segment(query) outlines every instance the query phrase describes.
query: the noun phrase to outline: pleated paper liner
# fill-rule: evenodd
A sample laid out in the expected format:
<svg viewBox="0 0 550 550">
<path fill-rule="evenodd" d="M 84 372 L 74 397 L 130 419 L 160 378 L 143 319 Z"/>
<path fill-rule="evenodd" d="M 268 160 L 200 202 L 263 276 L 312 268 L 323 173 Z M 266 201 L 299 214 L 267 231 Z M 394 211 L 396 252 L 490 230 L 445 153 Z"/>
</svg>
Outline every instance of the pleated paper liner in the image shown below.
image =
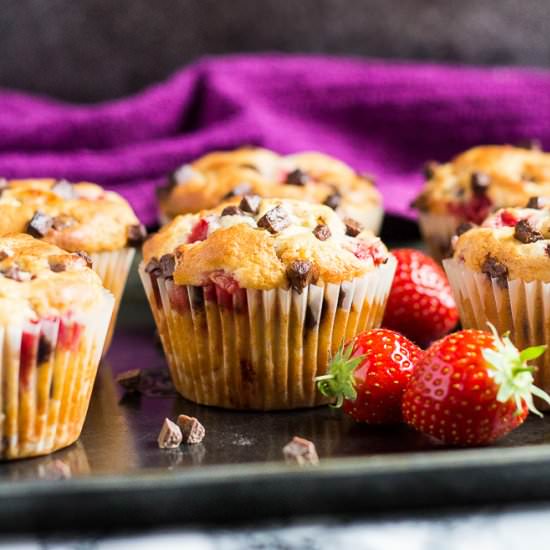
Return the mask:
<svg viewBox="0 0 550 550">
<path fill-rule="evenodd" d="M 420 212 L 419 214 L 418 221 L 421 233 L 430 254 L 436 261 L 440 262 L 451 255 L 452 251 L 451 244 L 452 239 L 459 225 L 465 221 L 451 214 L 435 214 Z"/>
<path fill-rule="evenodd" d="M 229 408 L 267 410 L 285 409 L 316 406 L 327 401 L 316 390 L 314 378 L 325 373 L 330 358 L 341 344 L 363 330 L 380 325 L 396 266 L 396 260 L 391 256 L 389 261 L 362 277 L 340 284 L 310 285 L 300 294 L 290 289 L 276 289 L 268 291 L 243 290 L 232 296 L 229 304 L 225 297 L 199 287 L 175 285 L 172 280 L 152 277 L 140 265 L 140 273 L 162 341 L 175 386 L 184 397 L 198 403 Z"/>
<path fill-rule="evenodd" d="M 92 262 L 92 267 L 102 280 L 104 287 L 112 293 L 115 299 L 115 304 L 104 347 L 103 356 L 106 353 L 112 340 L 122 296 L 124 291 L 135 252 L 135 248 L 125 248 L 120 250 L 92 253 L 90 255 Z"/>
<path fill-rule="evenodd" d="M 503 288 L 496 279 L 490 279 L 484 274 L 475 272 L 464 265 L 464 263 L 454 259 L 448 259 L 443 262 L 459 311 L 461 322 L 464 328 L 475 328 L 488 331 L 487 321 L 492 323 L 500 334 L 510 331 L 510 339 L 520 350 L 533 345 L 550 344 L 550 284 L 538 281 L 527 282 L 517 279 L 508 281 L 508 288 Z M 546 351 L 540 358 L 533 362 L 538 368 L 535 374 L 535 384 L 547 392 L 550 392 L 550 351 Z M 550 410 L 548 405 L 538 399 L 537 407 L 542 410 Z"/>
<path fill-rule="evenodd" d="M 0 393 L 0 432 L 1 438 L 0 459 L 12 459 L 46 454 L 69 445 L 79 437 L 86 414 L 94 382 L 114 304 L 114 298 L 106 290 L 104 299 L 89 313 L 57 318 L 23 322 L 0 327 L 0 344 L 2 351 L 0 358 L 0 370 L 2 382 Z"/>
</svg>

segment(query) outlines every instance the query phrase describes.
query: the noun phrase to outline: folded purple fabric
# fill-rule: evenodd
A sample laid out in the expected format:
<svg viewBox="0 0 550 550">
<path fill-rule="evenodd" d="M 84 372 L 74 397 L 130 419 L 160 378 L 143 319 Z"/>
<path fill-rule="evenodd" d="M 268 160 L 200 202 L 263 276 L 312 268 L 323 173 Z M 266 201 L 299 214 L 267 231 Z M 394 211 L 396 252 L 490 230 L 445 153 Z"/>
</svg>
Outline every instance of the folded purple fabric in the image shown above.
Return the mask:
<svg viewBox="0 0 550 550">
<path fill-rule="evenodd" d="M 95 181 L 127 196 L 145 224 L 156 222 L 154 189 L 172 169 L 211 150 L 233 148 L 243 144 L 266 146 L 282 153 L 315 149 L 337 156 L 359 170 L 375 174 L 389 213 L 410 217 L 414 216 L 407 206 L 421 183 L 420 170 L 425 160 L 444 160 L 464 149 L 480 143 L 511 143 L 528 138 L 537 138 L 550 148 L 550 71 L 510 68 L 488 69 L 380 62 L 306 56 L 262 55 L 208 58 L 182 70 L 168 80 L 129 98 L 93 105 L 73 105 L 8 91 L 0 92 L 0 175 L 7 177 L 49 176 Z"/>
</svg>

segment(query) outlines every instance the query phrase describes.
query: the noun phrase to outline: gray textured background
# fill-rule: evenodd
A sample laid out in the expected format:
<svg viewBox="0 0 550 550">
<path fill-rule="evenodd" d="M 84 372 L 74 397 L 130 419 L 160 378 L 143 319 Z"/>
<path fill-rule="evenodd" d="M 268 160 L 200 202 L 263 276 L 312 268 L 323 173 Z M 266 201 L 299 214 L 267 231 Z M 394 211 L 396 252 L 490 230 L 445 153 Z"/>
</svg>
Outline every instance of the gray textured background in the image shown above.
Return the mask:
<svg viewBox="0 0 550 550">
<path fill-rule="evenodd" d="M 484 64 L 550 65 L 550 3 L 545 0 L 187 0 L 0 0 L 0 85 L 47 93 L 58 97 L 80 101 L 91 101 L 124 95 L 165 77 L 178 68 L 202 55 L 244 51 L 325 52 L 389 58 L 413 58 Z"/>
</svg>

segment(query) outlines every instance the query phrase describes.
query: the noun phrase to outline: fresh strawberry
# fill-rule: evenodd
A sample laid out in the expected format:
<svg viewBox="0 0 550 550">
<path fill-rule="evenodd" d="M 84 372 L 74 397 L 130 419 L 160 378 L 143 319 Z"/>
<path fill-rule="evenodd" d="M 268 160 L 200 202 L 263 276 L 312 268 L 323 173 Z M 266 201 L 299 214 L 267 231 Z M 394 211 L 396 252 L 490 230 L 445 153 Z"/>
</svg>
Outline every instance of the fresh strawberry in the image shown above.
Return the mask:
<svg viewBox="0 0 550 550">
<path fill-rule="evenodd" d="M 200 218 L 193 227 L 188 237 L 187 242 L 191 243 L 199 241 L 202 241 L 206 239 L 208 235 L 209 224 L 207 220 L 203 218 Z"/>
<path fill-rule="evenodd" d="M 319 391 L 325 396 L 335 398 L 337 408 L 343 404 L 344 411 L 358 421 L 373 424 L 386 424 L 402 422 L 401 402 L 403 393 L 412 373 L 414 367 L 423 353 L 421 349 L 400 334 L 384 329 L 372 329 L 364 332 L 355 337 L 350 343 L 336 354 L 331 363 L 327 374 L 317 378 Z"/>
<path fill-rule="evenodd" d="M 418 250 L 410 249 L 397 249 L 392 251 L 398 262 L 395 276 L 389 296 L 382 325 L 387 328 L 400 332 L 419 345 L 426 345 L 446 334 L 456 326 L 458 319 L 458 313 L 451 289 L 443 270 L 435 261 Z"/>
<path fill-rule="evenodd" d="M 526 363 L 544 353 L 545 346 L 528 348 L 520 353 L 505 334 L 501 339 L 491 325 L 492 333 L 479 330 L 465 330 L 449 335 L 432 345 L 426 352 L 414 371 L 403 398 L 403 415 L 406 422 L 416 429 L 445 443 L 462 446 L 488 444 L 505 435 L 522 424 L 530 411 L 539 414 L 533 403 L 533 395 L 550 403 L 550 397 L 533 384 L 532 368 Z"/>
</svg>

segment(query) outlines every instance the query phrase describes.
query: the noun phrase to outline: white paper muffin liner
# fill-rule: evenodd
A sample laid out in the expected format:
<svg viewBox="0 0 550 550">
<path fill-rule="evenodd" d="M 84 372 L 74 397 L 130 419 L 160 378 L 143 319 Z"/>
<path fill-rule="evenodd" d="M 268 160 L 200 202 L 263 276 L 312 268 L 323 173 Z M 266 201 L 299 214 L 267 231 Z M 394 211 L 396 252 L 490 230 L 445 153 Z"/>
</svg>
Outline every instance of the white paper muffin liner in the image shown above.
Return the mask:
<svg viewBox="0 0 550 550">
<path fill-rule="evenodd" d="M 131 265 L 135 255 L 135 249 L 129 247 L 119 250 L 94 253 L 89 253 L 92 261 L 92 267 L 102 280 L 104 287 L 112 293 L 115 299 L 115 305 L 111 321 L 105 342 L 103 355 L 106 353 L 112 340 L 122 296 L 126 285 Z"/>
<path fill-rule="evenodd" d="M 314 377 L 325 373 L 330 359 L 340 345 L 363 330 L 380 326 L 396 266 L 396 260 L 391 256 L 388 262 L 362 277 L 339 284 L 310 285 L 300 294 L 293 290 L 277 289 L 267 291 L 245 290 L 233 295 L 231 307 L 218 305 L 217 301 L 205 299 L 203 287 L 177 286 L 172 280 L 152 277 L 141 263 L 139 271 L 161 338 L 175 386 L 183 396 L 197 403 L 240 409 L 273 410 L 315 406 L 327 400 L 316 391 Z"/>
<path fill-rule="evenodd" d="M 79 437 L 86 414 L 92 389 L 114 305 L 114 298 L 105 290 L 104 298 L 93 310 L 85 314 L 78 313 L 71 316 L 44 319 L 0 326 L 0 372 L 2 383 L 0 389 L 0 458 L 5 460 L 46 454 L 71 444 Z"/>
<path fill-rule="evenodd" d="M 451 255 L 452 251 L 451 244 L 452 239 L 459 225 L 467 221 L 451 214 L 436 214 L 420 212 L 418 217 L 418 221 L 422 237 L 426 244 L 429 252 L 432 257 L 440 262 Z"/>
<path fill-rule="evenodd" d="M 485 274 L 476 272 L 466 267 L 463 262 L 453 259 L 448 259 L 443 262 L 459 311 L 461 322 L 464 328 L 475 328 L 488 331 L 487 322 L 493 323 L 500 335 L 510 330 L 510 338 L 518 349 L 544 344 L 550 344 L 550 284 L 539 281 L 526 282 L 518 279 L 508 281 L 508 288 L 502 288 L 497 279 L 489 279 Z M 550 352 L 548 351 L 533 363 L 538 367 L 535 376 L 535 384 L 546 392 L 550 392 Z M 542 410 L 550 410 L 549 405 L 538 399 L 537 406 Z"/>
</svg>

